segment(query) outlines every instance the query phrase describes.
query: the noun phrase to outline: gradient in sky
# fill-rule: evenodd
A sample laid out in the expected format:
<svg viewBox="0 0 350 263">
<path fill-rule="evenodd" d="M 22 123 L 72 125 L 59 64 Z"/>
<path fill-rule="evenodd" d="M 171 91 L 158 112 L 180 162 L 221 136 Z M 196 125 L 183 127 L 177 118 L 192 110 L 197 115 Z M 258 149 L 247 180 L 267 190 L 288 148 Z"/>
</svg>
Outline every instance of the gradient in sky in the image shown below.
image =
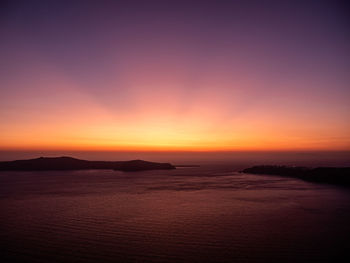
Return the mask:
<svg viewBox="0 0 350 263">
<path fill-rule="evenodd" d="M 0 26 L 0 147 L 4 149 L 147 150 L 350 150 L 350 137 L 349 10 L 343 1 L 130 1 L 20 1 L 1 1 Z"/>
</svg>

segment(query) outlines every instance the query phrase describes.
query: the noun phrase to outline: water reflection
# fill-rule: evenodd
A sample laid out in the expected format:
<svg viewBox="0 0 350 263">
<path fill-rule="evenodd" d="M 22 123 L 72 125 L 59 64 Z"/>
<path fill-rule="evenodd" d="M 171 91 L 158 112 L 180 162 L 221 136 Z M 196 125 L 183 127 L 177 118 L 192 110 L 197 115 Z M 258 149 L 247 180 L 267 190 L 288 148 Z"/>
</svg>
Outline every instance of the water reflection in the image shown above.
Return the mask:
<svg viewBox="0 0 350 263">
<path fill-rule="evenodd" d="M 18 261 L 27 262 L 218 262 L 274 262 L 329 261 L 345 254 L 349 246 L 346 241 L 350 232 L 349 222 L 350 216 L 350 191 L 333 186 L 313 184 L 291 178 L 239 174 L 227 167 L 201 167 L 180 169 L 173 171 L 154 171 L 131 173 L 108 171 L 42 172 L 9 172 L 0 174 L 0 201 L 2 212 L 0 216 L 1 236 L 1 245 L 5 252 L 5 261 L 10 262 Z"/>
</svg>

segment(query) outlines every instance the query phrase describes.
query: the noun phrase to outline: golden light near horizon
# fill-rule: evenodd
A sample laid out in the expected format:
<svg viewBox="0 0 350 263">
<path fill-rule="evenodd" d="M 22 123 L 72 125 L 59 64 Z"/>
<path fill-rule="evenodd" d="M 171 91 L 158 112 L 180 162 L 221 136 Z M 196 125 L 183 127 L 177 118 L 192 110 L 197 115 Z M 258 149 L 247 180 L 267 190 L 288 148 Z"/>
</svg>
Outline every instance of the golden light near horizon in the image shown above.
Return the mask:
<svg viewBox="0 0 350 263">
<path fill-rule="evenodd" d="M 85 104 L 70 108 L 64 113 L 61 108 L 53 109 L 36 109 L 40 112 L 37 120 L 31 117 L 29 122 L 16 120 L 13 116 L 11 118 L 16 124 L 4 126 L 1 141 L 2 149 L 53 149 L 108 150 L 192 150 L 210 150 L 293 150 L 297 149 L 312 150 L 325 150 L 329 149 L 344 150 L 349 144 L 346 132 L 336 131 L 343 136 L 331 137 L 334 133 L 334 127 L 322 122 L 309 126 L 306 118 L 304 126 L 300 127 L 300 121 L 294 122 L 289 118 L 285 119 L 281 116 L 272 116 L 271 112 L 260 112 L 259 117 L 254 118 L 247 113 L 235 118 L 229 118 L 227 112 L 220 112 L 221 108 L 217 105 L 210 105 L 214 108 L 209 111 L 200 107 L 192 109 L 180 114 L 172 109 L 157 110 L 163 105 L 154 104 L 154 108 L 132 111 L 122 116 L 107 111 L 93 103 L 89 104 Z M 333 128 L 326 130 L 325 125 Z M 56 110 L 62 113 L 57 115 Z"/>
</svg>

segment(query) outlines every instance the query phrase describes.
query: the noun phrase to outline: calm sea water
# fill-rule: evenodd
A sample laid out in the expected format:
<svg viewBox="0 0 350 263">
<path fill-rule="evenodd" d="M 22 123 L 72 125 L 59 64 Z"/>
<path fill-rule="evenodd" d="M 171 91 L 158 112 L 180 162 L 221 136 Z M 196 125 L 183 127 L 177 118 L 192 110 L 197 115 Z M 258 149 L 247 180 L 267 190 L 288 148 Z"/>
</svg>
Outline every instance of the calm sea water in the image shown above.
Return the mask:
<svg viewBox="0 0 350 263">
<path fill-rule="evenodd" d="M 171 171 L 153 171 L 130 173 L 111 171 L 27 172 L 0 172 L 0 222 L 1 262 L 320 262 L 337 262 L 350 251 L 350 191 L 339 187 L 310 183 L 291 178 L 236 173 L 234 168 L 219 166 L 204 166 L 197 168 L 184 168 Z"/>
</svg>

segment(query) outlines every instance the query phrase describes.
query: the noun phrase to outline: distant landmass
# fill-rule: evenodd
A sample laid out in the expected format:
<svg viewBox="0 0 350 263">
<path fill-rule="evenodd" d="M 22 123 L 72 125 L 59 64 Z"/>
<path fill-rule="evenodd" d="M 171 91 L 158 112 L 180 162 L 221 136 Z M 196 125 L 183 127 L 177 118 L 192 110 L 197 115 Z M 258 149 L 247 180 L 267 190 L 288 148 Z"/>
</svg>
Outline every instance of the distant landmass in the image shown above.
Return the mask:
<svg viewBox="0 0 350 263">
<path fill-rule="evenodd" d="M 82 160 L 70 157 L 41 157 L 36 159 L 20 160 L 0 162 L 0 171 L 38 171 L 61 170 L 75 170 L 98 169 L 110 169 L 122 171 L 135 171 L 171 169 L 177 169 L 172 164 L 168 163 L 164 163 L 150 162 L 141 160 L 121 161 L 94 161 Z"/>
<path fill-rule="evenodd" d="M 350 167 L 319 167 L 317 168 L 299 167 L 277 166 L 273 165 L 263 165 L 261 166 L 255 166 L 242 170 L 243 173 L 260 174 L 273 175 L 286 176 L 298 178 L 307 181 L 313 182 L 334 184 L 348 186 L 350 186 Z"/>
</svg>

